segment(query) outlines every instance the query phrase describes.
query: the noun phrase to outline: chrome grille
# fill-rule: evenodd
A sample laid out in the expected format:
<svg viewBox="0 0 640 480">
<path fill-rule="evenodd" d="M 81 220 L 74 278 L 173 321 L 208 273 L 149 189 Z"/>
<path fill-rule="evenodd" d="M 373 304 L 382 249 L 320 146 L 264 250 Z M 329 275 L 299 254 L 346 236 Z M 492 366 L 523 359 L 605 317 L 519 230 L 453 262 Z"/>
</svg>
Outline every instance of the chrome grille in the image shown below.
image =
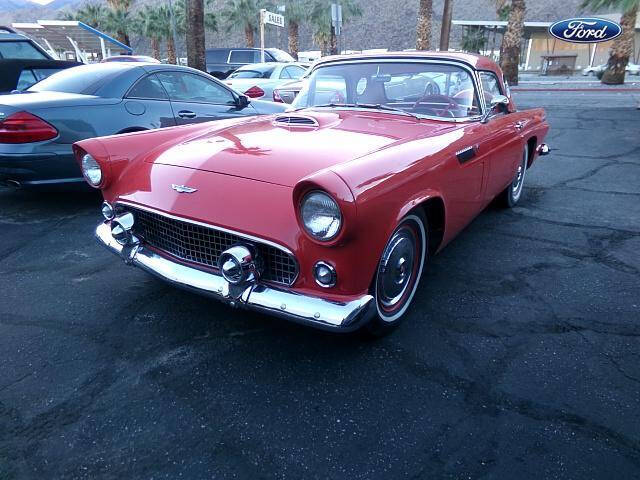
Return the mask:
<svg viewBox="0 0 640 480">
<path fill-rule="evenodd" d="M 168 253 L 178 258 L 217 269 L 219 257 L 223 251 L 238 243 L 253 243 L 264 263 L 264 271 L 261 278 L 264 280 L 291 286 L 297 277 L 298 270 L 296 261 L 290 254 L 273 246 L 247 240 L 240 236 L 210 227 L 172 218 L 156 213 L 135 208 L 125 207 L 135 215 L 134 232 L 145 243 L 157 249 Z"/>
</svg>

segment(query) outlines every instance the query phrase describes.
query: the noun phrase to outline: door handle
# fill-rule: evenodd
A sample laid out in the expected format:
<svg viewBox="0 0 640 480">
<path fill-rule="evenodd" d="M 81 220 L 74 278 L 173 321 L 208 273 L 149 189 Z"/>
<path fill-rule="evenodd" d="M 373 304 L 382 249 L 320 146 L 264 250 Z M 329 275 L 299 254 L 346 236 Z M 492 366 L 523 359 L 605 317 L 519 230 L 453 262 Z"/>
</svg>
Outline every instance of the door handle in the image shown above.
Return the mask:
<svg viewBox="0 0 640 480">
<path fill-rule="evenodd" d="M 518 130 L 522 130 L 523 126 L 524 128 L 525 122 L 523 121 L 519 121 L 515 123 L 515 128 Z"/>
<path fill-rule="evenodd" d="M 178 112 L 178 116 L 181 118 L 186 118 L 191 119 L 196 117 L 196 113 L 191 111 L 183 110 Z"/>
</svg>

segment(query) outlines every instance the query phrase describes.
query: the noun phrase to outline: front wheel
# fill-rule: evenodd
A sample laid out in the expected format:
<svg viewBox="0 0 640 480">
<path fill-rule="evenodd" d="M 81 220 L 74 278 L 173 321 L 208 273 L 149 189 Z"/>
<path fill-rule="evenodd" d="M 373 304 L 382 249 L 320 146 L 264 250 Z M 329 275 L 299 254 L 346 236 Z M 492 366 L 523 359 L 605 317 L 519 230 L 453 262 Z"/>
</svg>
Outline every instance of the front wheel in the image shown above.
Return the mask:
<svg viewBox="0 0 640 480">
<path fill-rule="evenodd" d="M 501 201 L 506 207 L 511 208 L 515 206 L 522 196 L 523 188 L 528 162 L 528 146 L 525 146 L 523 152 L 521 160 L 516 171 L 516 173 L 512 182 L 501 194 Z"/>
<path fill-rule="evenodd" d="M 427 232 L 426 223 L 423 216 L 419 214 L 409 214 L 400 223 L 393 232 L 384 249 L 378 265 L 372 288 L 376 307 L 376 316 L 365 327 L 368 332 L 378 336 L 386 334 L 398 325 L 413 299 L 421 277 L 427 253 Z"/>
</svg>

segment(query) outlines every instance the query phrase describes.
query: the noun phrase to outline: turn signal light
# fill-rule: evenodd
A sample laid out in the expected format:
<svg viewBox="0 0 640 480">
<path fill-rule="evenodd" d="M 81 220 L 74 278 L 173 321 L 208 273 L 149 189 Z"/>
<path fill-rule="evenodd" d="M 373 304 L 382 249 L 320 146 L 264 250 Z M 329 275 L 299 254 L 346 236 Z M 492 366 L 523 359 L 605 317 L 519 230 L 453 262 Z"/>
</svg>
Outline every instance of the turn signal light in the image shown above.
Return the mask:
<svg viewBox="0 0 640 480">
<path fill-rule="evenodd" d="M 257 86 L 253 86 L 244 92 L 245 95 L 251 98 L 258 98 L 264 96 L 265 92 L 261 88 Z"/>
<path fill-rule="evenodd" d="M 51 125 L 40 118 L 27 112 L 16 112 L 0 122 L 0 143 L 8 143 L 13 144 L 37 142 L 53 139 L 58 135 L 58 131 Z"/>
</svg>

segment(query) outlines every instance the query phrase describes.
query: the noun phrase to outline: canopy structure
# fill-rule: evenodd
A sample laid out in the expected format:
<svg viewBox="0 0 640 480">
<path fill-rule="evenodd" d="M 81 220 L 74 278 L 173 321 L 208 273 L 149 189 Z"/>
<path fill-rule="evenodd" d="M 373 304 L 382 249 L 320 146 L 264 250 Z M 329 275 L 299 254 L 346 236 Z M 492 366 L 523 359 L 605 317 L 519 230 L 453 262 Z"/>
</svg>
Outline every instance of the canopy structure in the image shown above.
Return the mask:
<svg viewBox="0 0 640 480">
<path fill-rule="evenodd" d="M 128 46 L 108 35 L 80 21 L 54 20 L 38 20 L 37 23 L 12 23 L 13 28 L 31 37 L 38 42 L 55 57 L 59 58 L 64 57 L 68 58 L 67 52 L 74 52 L 75 59 L 87 63 L 92 59 L 98 58 L 100 54 L 104 58 L 112 55 L 125 54 L 130 54 L 134 51 Z"/>
<path fill-rule="evenodd" d="M 525 21 L 521 49 L 520 68 L 525 71 L 537 71 L 546 74 L 549 63 L 558 60 L 549 60 L 549 56 L 575 58 L 575 62 L 568 63 L 564 62 L 562 65 L 566 71 L 576 71 L 588 66 L 600 65 L 607 62 L 612 41 L 597 43 L 577 43 L 565 42 L 550 35 L 548 30 L 553 22 L 533 21 Z M 499 54 L 500 40 L 507 27 L 508 21 L 482 20 L 453 20 L 452 24 L 462 29 L 462 36 L 461 46 L 468 51 L 474 51 L 493 58 L 497 61 Z M 635 26 L 634 54 L 632 60 L 637 64 L 640 59 L 640 17 Z M 594 16 L 615 21 L 619 21 L 622 15 L 614 13 Z"/>
</svg>

